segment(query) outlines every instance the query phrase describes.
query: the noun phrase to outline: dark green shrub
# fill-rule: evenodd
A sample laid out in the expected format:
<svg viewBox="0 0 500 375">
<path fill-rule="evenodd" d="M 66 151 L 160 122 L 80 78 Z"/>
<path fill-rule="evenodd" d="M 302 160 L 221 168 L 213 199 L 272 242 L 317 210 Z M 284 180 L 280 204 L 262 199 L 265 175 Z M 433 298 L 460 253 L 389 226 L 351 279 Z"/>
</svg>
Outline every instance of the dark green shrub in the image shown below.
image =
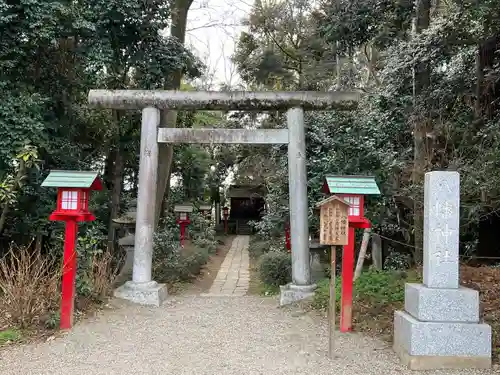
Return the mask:
<svg viewBox="0 0 500 375">
<path fill-rule="evenodd" d="M 330 279 L 323 279 L 317 283 L 317 287 L 314 298 L 312 302 L 312 307 L 319 310 L 324 310 L 328 308 L 329 302 L 329 290 Z M 337 276 L 336 280 L 336 302 L 337 308 L 340 308 L 341 294 L 341 278 Z"/>
<path fill-rule="evenodd" d="M 197 239 L 193 239 L 193 243 L 196 247 L 200 248 L 203 248 L 207 250 L 209 254 L 214 254 L 217 248 L 217 241 L 215 240 L 200 238 L 195 238 Z"/>
<path fill-rule="evenodd" d="M 198 248 L 192 254 L 185 256 L 181 256 L 181 263 L 183 263 L 185 268 L 189 271 L 189 277 L 193 277 L 199 274 L 203 266 L 208 262 L 209 256 L 208 249 L 204 248 Z"/>
<path fill-rule="evenodd" d="M 178 235 L 179 231 L 173 215 L 168 215 L 162 223 L 162 228 L 155 233 L 155 242 L 153 264 L 153 271 L 155 280 L 166 283 L 184 282 L 189 281 L 196 277 L 207 262 L 209 257 L 209 253 L 213 251 L 216 246 L 216 241 L 209 238 L 205 241 L 197 235 L 199 232 L 192 231 L 191 234 L 197 239 L 193 241 L 196 248 L 187 253 L 179 246 L 179 242 Z"/>
<path fill-rule="evenodd" d="M 414 282 L 418 281 L 417 275 L 412 272 L 384 271 L 374 270 L 370 270 L 361 274 L 354 284 L 354 300 L 363 301 L 373 305 L 385 304 L 404 301 L 404 286 L 406 282 Z M 329 298 L 329 279 L 319 281 L 312 306 L 317 309 L 327 309 Z M 337 274 L 336 281 L 336 294 L 337 304 L 339 307 L 341 291 L 341 276 Z"/>
<path fill-rule="evenodd" d="M 259 258 L 264 254 L 269 251 L 270 247 L 270 245 L 269 241 L 257 239 L 256 235 L 255 237 L 252 237 L 248 249 L 250 257 L 257 259 Z"/>
<path fill-rule="evenodd" d="M 268 285 L 275 285 L 273 286 L 285 285 L 291 281 L 291 257 L 288 253 L 277 251 L 270 251 L 259 258 L 259 273 L 261 281 Z"/>
<path fill-rule="evenodd" d="M 182 253 L 181 251 L 177 251 L 171 254 L 155 263 L 154 271 L 155 277 L 158 281 L 167 283 L 186 282 L 195 278 L 200 272 L 203 266 L 207 263 L 209 255 L 207 249 L 203 248 L 198 248 L 192 253 L 187 255 Z"/>
<path fill-rule="evenodd" d="M 406 275 L 403 273 L 395 271 L 385 271 L 371 270 L 362 274 L 356 281 L 354 287 L 354 297 L 359 299 L 368 300 L 374 303 L 384 304 L 393 302 L 404 301 L 404 287 L 406 279 Z"/>
<path fill-rule="evenodd" d="M 389 256 L 385 259 L 383 268 L 386 270 L 391 270 L 395 271 L 402 270 L 406 270 L 410 268 L 412 263 L 412 258 L 410 254 L 406 253 L 401 253 L 394 251 L 389 254 Z"/>
<path fill-rule="evenodd" d="M 196 247 L 205 248 L 208 250 L 209 254 L 214 254 L 216 250 L 217 246 L 217 242 L 215 230 L 210 222 L 204 215 L 199 212 L 194 212 L 190 214 L 189 235 L 190 233 L 191 240 Z"/>
</svg>

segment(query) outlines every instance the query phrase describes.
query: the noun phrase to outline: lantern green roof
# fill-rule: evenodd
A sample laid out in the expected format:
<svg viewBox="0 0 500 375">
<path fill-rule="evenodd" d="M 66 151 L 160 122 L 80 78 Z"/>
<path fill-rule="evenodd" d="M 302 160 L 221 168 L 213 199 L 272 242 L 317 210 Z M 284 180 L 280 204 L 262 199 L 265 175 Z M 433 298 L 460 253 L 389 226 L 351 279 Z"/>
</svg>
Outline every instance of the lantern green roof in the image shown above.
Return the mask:
<svg viewBox="0 0 500 375">
<path fill-rule="evenodd" d="M 374 177 L 370 176 L 325 176 L 325 185 L 324 187 L 327 193 L 332 194 L 349 194 L 372 195 L 380 195 L 380 191 Z"/>
<path fill-rule="evenodd" d="M 78 188 L 95 188 L 96 190 L 100 190 L 100 181 L 98 177 L 98 172 L 92 171 L 76 171 L 56 170 L 52 170 L 40 186 L 44 187 L 55 187 Z M 97 186 L 94 185 L 95 181 Z"/>
</svg>

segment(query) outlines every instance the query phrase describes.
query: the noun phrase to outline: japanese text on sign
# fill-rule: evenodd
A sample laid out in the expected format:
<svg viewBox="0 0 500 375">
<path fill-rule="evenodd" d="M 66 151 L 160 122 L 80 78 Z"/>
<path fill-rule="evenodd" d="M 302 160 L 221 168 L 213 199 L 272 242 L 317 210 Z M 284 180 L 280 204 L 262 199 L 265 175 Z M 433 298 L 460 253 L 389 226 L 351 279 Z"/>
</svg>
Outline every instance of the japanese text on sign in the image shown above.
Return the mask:
<svg viewBox="0 0 500 375">
<path fill-rule="evenodd" d="M 348 211 L 348 206 L 338 201 L 333 201 L 327 203 L 321 207 L 320 226 L 320 243 L 327 245 L 347 245 Z"/>
</svg>

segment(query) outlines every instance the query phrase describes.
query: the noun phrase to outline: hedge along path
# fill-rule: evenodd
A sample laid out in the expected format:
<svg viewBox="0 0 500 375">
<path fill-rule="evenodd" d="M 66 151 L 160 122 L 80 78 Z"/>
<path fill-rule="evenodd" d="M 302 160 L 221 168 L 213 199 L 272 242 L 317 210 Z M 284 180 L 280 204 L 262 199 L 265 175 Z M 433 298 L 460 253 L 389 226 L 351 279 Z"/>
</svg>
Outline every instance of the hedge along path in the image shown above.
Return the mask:
<svg viewBox="0 0 500 375">
<path fill-rule="evenodd" d="M 249 270 L 249 254 L 248 249 L 250 236 L 236 236 L 233 241 L 231 247 L 226 256 L 208 293 L 201 295 L 206 297 L 215 296 L 242 297 L 248 292 L 250 275 Z"/>
</svg>

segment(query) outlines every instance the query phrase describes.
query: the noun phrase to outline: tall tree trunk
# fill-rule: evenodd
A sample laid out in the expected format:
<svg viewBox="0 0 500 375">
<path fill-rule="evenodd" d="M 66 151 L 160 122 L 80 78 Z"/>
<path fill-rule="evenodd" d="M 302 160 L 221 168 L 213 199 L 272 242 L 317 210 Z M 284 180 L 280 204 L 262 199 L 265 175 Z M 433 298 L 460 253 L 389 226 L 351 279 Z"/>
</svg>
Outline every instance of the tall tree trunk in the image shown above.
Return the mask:
<svg viewBox="0 0 500 375">
<path fill-rule="evenodd" d="M 354 86 L 354 54 L 353 47 L 349 45 L 348 50 L 348 78 L 349 82 L 348 84 L 348 88 L 353 88 Z"/>
<path fill-rule="evenodd" d="M 122 152 L 120 142 L 120 134 L 119 123 L 120 119 L 119 112 L 113 109 L 113 117 L 115 122 L 117 134 L 115 138 L 115 143 L 114 147 L 110 152 L 108 156 L 109 159 L 107 165 L 109 169 L 109 174 L 111 186 L 111 197 L 110 214 L 108 228 L 108 250 L 113 253 L 114 249 L 115 235 L 115 226 L 113 220 L 117 218 L 120 212 L 121 194 L 123 182 L 124 165 Z"/>
<path fill-rule="evenodd" d="M 113 219 L 115 219 L 119 216 L 120 210 L 121 200 L 121 196 L 123 176 L 123 159 L 122 154 L 119 148 L 113 152 L 113 159 L 112 180 L 111 199 L 110 216 L 108 236 L 108 247 L 109 251 L 114 252 L 115 233 L 116 233 L 114 224 Z"/>
<path fill-rule="evenodd" d="M 376 70 L 376 66 L 378 59 L 378 52 L 376 48 L 371 45 L 367 43 L 363 47 L 366 60 L 367 76 L 365 84 L 366 86 L 370 85 L 372 78 L 374 83 L 378 88 L 381 84 L 381 83 L 377 75 Z"/>
<path fill-rule="evenodd" d="M 27 171 L 26 170 L 26 164 L 24 160 L 20 159 L 19 162 L 19 168 L 14 181 L 12 185 L 9 190 L 9 194 L 15 194 L 21 187 L 22 181 L 26 175 Z M 7 220 L 8 215 L 10 211 L 10 207 L 8 202 L 5 202 L 4 206 L 2 207 L 2 211 L 0 217 L 0 235 L 4 232 Z"/>
<path fill-rule="evenodd" d="M 336 90 L 341 90 L 342 86 L 342 65 L 340 53 L 340 42 L 336 40 L 335 49 L 336 71 Z M 332 4 L 331 4 L 334 11 L 338 11 L 340 6 L 340 0 L 334 0 Z"/>
<path fill-rule="evenodd" d="M 166 194 L 165 194 L 161 204 L 162 204 L 161 208 L 161 212 L 165 212 L 167 210 L 168 206 L 168 194 L 170 190 L 171 180 L 171 178 L 168 178 L 166 182 Z"/>
<path fill-rule="evenodd" d="M 426 108 L 425 102 L 422 98 L 422 95 L 429 86 L 430 83 L 429 68 L 427 64 L 418 61 L 414 68 L 414 161 L 412 179 L 413 185 L 418 188 L 414 198 L 414 259 L 417 264 L 421 264 L 423 260 L 423 222 L 424 218 L 423 201 L 423 186 L 424 176 L 427 165 L 427 154 L 431 152 L 427 149 L 426 140 L 426 135 L 429 125 L 429 120 L 425 113 L 422 112 L 420 108 L 423 104 Z M 431 0 L 416 0 L 416 16 L 414 22 L 414 30 L 416 36 L 430 26 L 430 18 Z"/>
<path fill-rule="evenodd" d="M 335 53 L 336 65 L 336 90 L 340 90 L 342 86 L 342 70 L 340 53 L 339 48 L 340 50 L 339 42 L 336 42 L 336 49 Z"/>
<path fill-rule="evenodd" d="M 476 54 L 475 58 L 476 76 L 476 100 L 474 104 L 475 110 L 475 115 L 476 119 L 481 118 L 482 114 L 482 93 L 484 78 L 484 69 L 483 62 L 481 57 L 482 51 L 481 45 L 479 45 Z"/>
<path fill-rule="evenodd" d="M 166 208 L 164 202 L 168 197 L 170 185 L 168 182 L 171 176 L 171 170 L 173 158 L 173 144 L 159 144 L 159 156 L 157 180 L 157 193 L 155 205 L 156 214 L 155 215 L 155 227 L 156 227 L 162 214 Z M 188 12 L 193 0 L 175 0 L 174 10 L 172 15 L 171 36 L 176 37 L 183 45 L 185 41 Z M 170 110 L 166 110 L 161 113 L 160 123 L 159 127 L 164 128 L 175 127 L 177 120 L 177 111 Z M 180 88 L 182 76 L 182 71 L 178 70 L 172 74 L 171 78 L 164 89 L 171 90 L 175 90 Z"/>
</svg>

